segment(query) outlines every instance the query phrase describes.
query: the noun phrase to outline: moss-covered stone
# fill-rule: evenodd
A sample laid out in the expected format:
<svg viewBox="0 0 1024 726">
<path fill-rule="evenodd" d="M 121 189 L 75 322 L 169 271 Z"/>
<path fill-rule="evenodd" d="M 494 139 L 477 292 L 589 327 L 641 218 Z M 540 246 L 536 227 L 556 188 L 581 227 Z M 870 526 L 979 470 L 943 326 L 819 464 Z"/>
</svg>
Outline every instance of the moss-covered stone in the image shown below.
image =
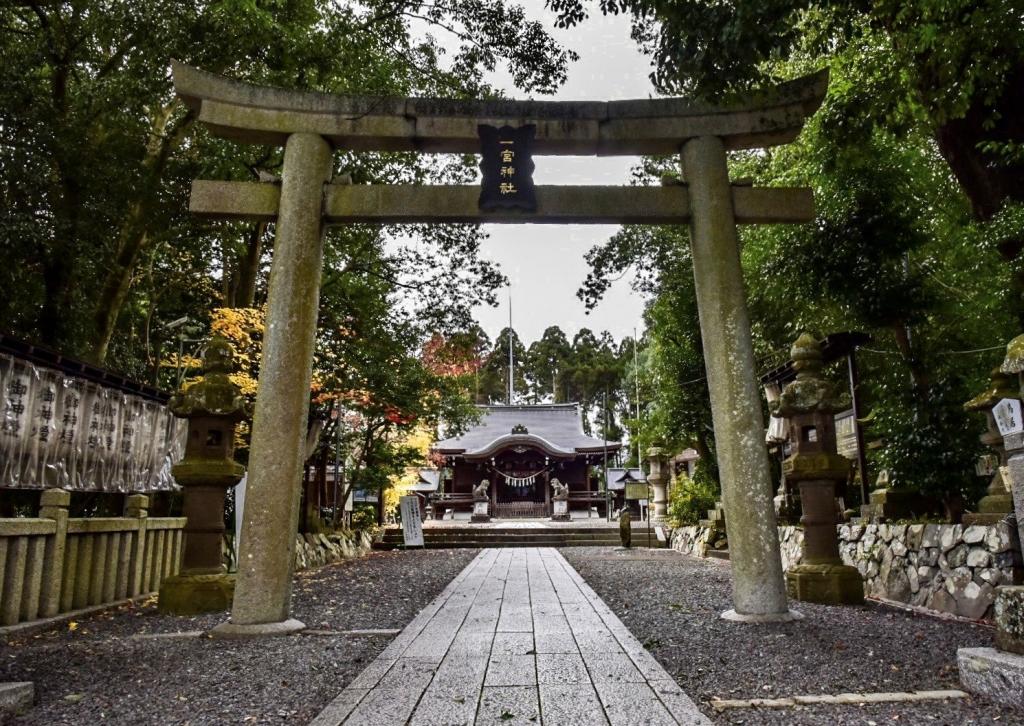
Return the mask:
<svg viewBox="0 0 1024 726">
<path fill-rule="evenodd" d="M 994 607 L 994 618 L 997 629 L 996 638 L 996 645 L 1002 650 L 1024 655 L 1024 586 L 998 587 Z"/>
<path fill-rule="evenodd" d="M 770 404 L 773 415 L 785 418 L 791 418 L 796 415 L 813 412 L 834 413 L 849 407 L 846 397 L 839 393 L 834 383 L 822 377 L 823 357 L 819 341 L 809 333 L 805 332 L 800 335 L 791 348 L 793 367 L 797 374 L 796 380 L 788 384 L 781 393 L 779 399 Z"/>
<path fill-rule="evenodd" d="M 158 609 L 161 613 L 185 616 L 192 616 L 204 613 L 225 611 L 230 608 L 234 592 L 235 580 L 234 575 L 222 574 L 186 575 L 173 576 L 164 580 L 160 588 L 158 602 Z"/>
<path fill-rule="evenodd" d="M 987 389 L 964 404 L 964 409 L 968 411 L 978 411 L 983 412 L 991 410 L 1003 398 L 1020 399 L 1020 391 L 1015 384 L 1015 380 L 1012 374 L 1004 372 L 997 368 L 992 370 L 990 374 L 990 384 Z"/>
<path fill-rule="evenodd" d="M 1000 369 L 1003 373 L 1018 374 L 1024 371 L 1024 335 L 1019 335 L 1010 341 L 1007 346 L 1007 352 Z"/>
<path fill-rule="evenodd" d="M 800 601 L 834 605 L 847 604 L 862 604 L 864 600 L 864 591 L 862 577 L 856 568 L 848 565 L 822 564 L 801 564 L 790 569 L 786 574 L 787 594 L 792 598 Z"/>
</svg>

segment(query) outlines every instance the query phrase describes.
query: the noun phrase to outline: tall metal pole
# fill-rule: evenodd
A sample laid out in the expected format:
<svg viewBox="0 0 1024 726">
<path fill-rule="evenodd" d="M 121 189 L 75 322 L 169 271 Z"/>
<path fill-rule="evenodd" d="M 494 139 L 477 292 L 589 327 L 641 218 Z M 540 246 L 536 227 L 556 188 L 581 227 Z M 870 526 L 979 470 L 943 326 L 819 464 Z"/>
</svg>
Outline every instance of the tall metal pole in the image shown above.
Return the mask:
<svg viewBox="0 0 1024 726">
<path fill-rule="evenodd" d="M 511 296 L 509 291 L 508 301 L 509 299 L 509 331 L 508 335 L 509 353 L 508 395 L 508 405 L 512 405 L 513 395 L 514 358 L 513 353 L 512 322 L 512 309 Z"/>
<path fill-rule="evenodd" d="M 637 330 L 634 326 L 633 332 L 634 354 L 635 403 L 636 425 L 636 434 L 637 467 L 642 471 L 640 440 L 639 432 L 640 428 L 640 410 L 639 401 L 640 397 L 639 376 L 637 342 Z"/>
<path fill-rule="evenodd" d="M 340 479 L 340 460 L 342 415 L 341 410 L 341 403 L 340 398 L 336 401 L 336 420 L 335 445 L 333 475 L 334 489 L 333 495 L 332 520 L 335 529 L 338 525 L 338 506 Z"/>
<path fill-rule="evenodd" d="M 611 515 L 610 508 L 607 471 L 608 467 L 607 436 L 607 419 L 608 413 L 607 406 L 608 392 L 607 385 L 604 394 L 602 435 L 603 439 L 604 465 L 603 473 L 606 504 L 606 518 L 610 520 Z"/>
</svg>

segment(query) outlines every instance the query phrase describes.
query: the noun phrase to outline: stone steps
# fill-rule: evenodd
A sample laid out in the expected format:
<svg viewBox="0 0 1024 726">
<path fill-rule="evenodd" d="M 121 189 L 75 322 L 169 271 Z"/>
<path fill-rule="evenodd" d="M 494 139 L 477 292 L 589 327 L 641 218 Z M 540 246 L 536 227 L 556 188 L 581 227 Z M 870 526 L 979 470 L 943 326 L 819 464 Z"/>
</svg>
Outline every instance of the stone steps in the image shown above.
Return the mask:
<svg viewBox="0 0 1024 726">
<path fill-rule="evenodd" d="M 576 546 L 581 547 L 601 547 L 618 546 L 620 541 L 593 540 L 537 542 L 525 541 L 507 541 L 503 542 L 487 541 L 457 540 L 448 542 L 432 540 L 425 540 L 424 549 L 483 549 L 495 547 L 503 548 L 556 547 Z M 403 547 L 402 543 L 379 542 L 374 544 L 374 549 L 381 550 L 388 550 L 399 549 Z"/>
<path fill-rule="evenodd" d="M 618 530 L 613 528 L 534 528 L 480 529 L 468 527 L 464 528 L 424 529 L 425 548 L 543 547 L 590 546 L 616 546 L 620 544 Z M 387 530 L 381 540 L 373 545 L 377 549 L 393 549 L 402 547 L 404 542 L 401 530 Z M 634 539 L 642 535 L 638 530 L 634 535 Z"/>
<path fill-rule="evenodd" d="M 557 529 L 553 528 L 532 530 L 516 529 L 503 530 L 491 529 L 472 530 L 474 529 L 424 529 L 424 536 L 428 538 L 435 537 L 487 539 L 492 538 L 501 539 L 509 537 L 528 537 L 532 536 L 570 538 L 576 537 L 593 538 L 618 538 L 619 532 L 617 528 L 597 529 Z M 402 531 L 397 529 L 389 529 L 384 533 L 384 538 L 402 539 Z M 634 529 L 634 536 L 639 532 L 645 532 L 646 530 Z"/>
</svg>

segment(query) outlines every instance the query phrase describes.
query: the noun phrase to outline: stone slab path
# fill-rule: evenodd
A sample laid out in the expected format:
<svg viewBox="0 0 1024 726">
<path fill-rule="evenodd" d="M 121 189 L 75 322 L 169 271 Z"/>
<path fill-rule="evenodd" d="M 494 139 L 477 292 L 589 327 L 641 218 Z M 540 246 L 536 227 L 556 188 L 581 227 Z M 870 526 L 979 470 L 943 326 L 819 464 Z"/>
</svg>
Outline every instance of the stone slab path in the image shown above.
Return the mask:
<svg viewBox="0 0 1024 726">
<path fill-rule="evenodd" d="M 414 726 L 501 725 L 555 726 L 682 725 L 711 723 L 555 548 L 550 548 L 484 549 L 313 722 L 311 726 L 410 724 Z"/>
</svg>

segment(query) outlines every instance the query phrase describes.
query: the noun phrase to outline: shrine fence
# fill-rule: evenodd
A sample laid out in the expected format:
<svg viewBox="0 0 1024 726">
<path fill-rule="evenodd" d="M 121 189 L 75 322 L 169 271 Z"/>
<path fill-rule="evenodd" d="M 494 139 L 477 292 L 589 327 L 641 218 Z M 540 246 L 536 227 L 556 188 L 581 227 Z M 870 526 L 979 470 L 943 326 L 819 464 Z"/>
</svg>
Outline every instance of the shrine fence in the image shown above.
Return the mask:
<svg viewBox="0 0 1024 726">
<path fill-rule="evenodd" d="M 158 591 L 162 580 L 179 572 L 183 541 L 184 517 L 148 518 L 148 497 L 136 494 L 126 498 L 125 516 L 81 519 L 68 517 L 69 493 L 58 488 L 42 492 L 39 517 L 0 519 L 0 623 L 5 626 L 54 616 L 88 607 L 108 604 Z"/>
</svg>

